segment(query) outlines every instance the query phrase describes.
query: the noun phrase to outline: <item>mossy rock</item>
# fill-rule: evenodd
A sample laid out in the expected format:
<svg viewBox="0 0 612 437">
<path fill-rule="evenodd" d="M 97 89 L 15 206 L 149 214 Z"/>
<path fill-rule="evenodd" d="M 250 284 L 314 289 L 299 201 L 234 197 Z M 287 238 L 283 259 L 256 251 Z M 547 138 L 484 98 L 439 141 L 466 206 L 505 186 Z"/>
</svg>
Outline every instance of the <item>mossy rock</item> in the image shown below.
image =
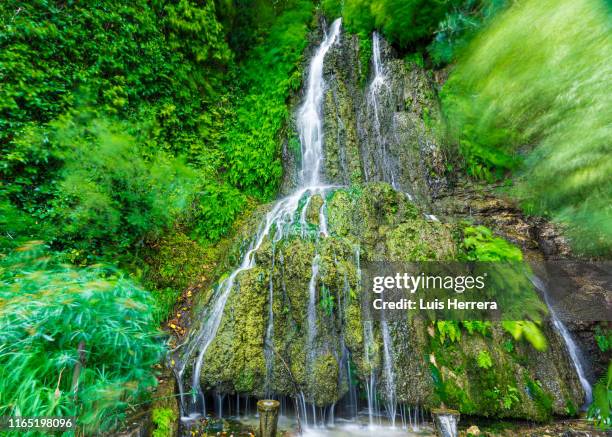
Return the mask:
<svg viewBox="0 0 612 437">
<path fill-rule="evenodd" d="M 335 357 L 330 352 L 315 358 L 312 367 L 312 371 L 310 389 L 314 403 L 318 406 L 327 406 L 337 401 L 340 397 L 338 386 L 339 376 L 339 366 Z"/>
</svg>

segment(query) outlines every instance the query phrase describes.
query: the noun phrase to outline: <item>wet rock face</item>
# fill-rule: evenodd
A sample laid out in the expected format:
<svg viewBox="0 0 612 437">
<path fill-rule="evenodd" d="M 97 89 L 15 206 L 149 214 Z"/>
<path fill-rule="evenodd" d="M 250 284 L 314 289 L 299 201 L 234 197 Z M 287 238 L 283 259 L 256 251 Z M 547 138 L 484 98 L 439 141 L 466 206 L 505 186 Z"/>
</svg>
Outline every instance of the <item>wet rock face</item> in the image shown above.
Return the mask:
<svg viewBox="0 0 612 437">
<path fill-rule="evenodd" d="M 379 399 L 429 408 L 445 404 L 466 414 L 543 420 L 553 414 L 565 414 L 569 405 L 579 406 L 582 393 L 560 341 L 548 331 L 550 350 L 543 354 L 534 351 L 530 345 L 517 342 L 496 324 L 485 333 L 464 334 L 457 341 L 446 340 L 434 323 L 416 320 L 406 323 L 388 322 L 389 340 L 386 345 L 380 322 L 374 322 L 369 332 L 362 317 L 359 261 L 443 261 L 456 259 L 459 251 L 458 225 L 426 220 L 424 214 L 435 209 L 448 218 L 470 203 L 443 196 L 449 189 L 444 174 L 444 158 L 427 120 L 437 117 L 437 105 L 429 75 L 422 69 L 393 58 L 392 49 L 380 40 L 380 57 L 385 67 L 383 84 L 372 93 L 370 87 L 375 75 L 363 80 L 357 36 L 342 34 L 339 43 L 330 49 L 324 63 L 326 90 L 323 106 L 325 139 L 325 181 L 344 186 L 303 200 L 294 229 L 278 242 L 268 236 L 255 254 L 256 266 L 239 274 L 229 296 L 217 334 L 204 355 L 201 385 L 205 390 L 262 397 L 268 393 L 293 396 L 302 391 L 307 402 L 323 407 L 339 402 L 353 387 L 363 394 L 366 382 L 375 380 Z M 300 153 L 293 120 L 289 122 L 283 153 L 286 169 L 283 190 L 288 193 L 295 185 Z M 497 220 L 506 221 L 509 238 L 525 247 L 533 243 L 529 229 L 510 215 L 502 215 Z M 478 357 L 486 351 L 495 365 L 486 370 L 478 366 Z M 330 236 L 321 237 L 321 220 L 325 215 Z M 494 211 L 499 206 L 483 203 L 482 210 Z M 440 208 L 430 202 L 432 197 L 440 201 Z M 392 395 L 384 387 L 394 385 Z M 210 292 L 202 295 L 204 305 Z M 384 369 L 390 360 L 392 369 Z"/>
<path fill-rule="evenodd" d="M 329 52 L 325 66 L 327 89 L 324 107 L 326 167 L 325 174 L 329 182 L 347 185 L 351 183 L 385 181 L 399 190 L 415 196 L 422 205 L 427 205 L 432 191 L 437 191 L 445 182 L 443 176 L 444 166 L 441 152 L 436 139 L 428 125 L 428 121 L 436 118 L 438 113 L 433 85 L 426 71 L 416 66 L 394 58 L 392 48 L 381 38 L 378 43 L 380 57 L 370 69 L 370 75 L 364 82 L 360 64 L 359 42 L 357 36 L 344 34 L 340 42 Z"/>
<path fill-rule="evenodd" d="M 309 403 L 326 406 L 339 402 L 356 382 L 358 391 L 362 391 L 367 380 L 374 374 L 380 399 L 385 400 L 388 374 L 385 370 L 383 335 L 379 321 L 373 323 L 371 339 L 366 338 L 361 308 L 362 300 L 357 260 L 451 260 L 456 258 L 458 242 L 453 239 L 454 226 L 425 220 L 422 211 L 404 195 L 383 182 L 329 192 L 325 197 L 330 235 L 324 239 L 315 231 L 297 229 L 279 242 L 265 241 L 256 255 L 256 267 L 241 273 L 227 303 L 219 331 L 205 356 L 201 382 L 205 389 L 225 393 L 249 394 L 261 397 L 270 392 L 292 396 L 298 387 Z M 543 420 L 553 414 L 565 414 L 569 404 L 579 405 L 582 394 L 560 342 L 552 332 L 546 332 L 551 347 L 544 353 L 534 351 L 530 345 L 514 341 L 510 335 L 495 325 L 486 335 L 464 333 L 458 342 L 445 341 L 432 323 L 414 319 L 409 323 L 389 322 L 391 358 L 395 400 L 402 404 L 436 407 L 442 402 L 467 414 Z M 312 210 L 323 207 L 323 198 L 312 197 L 304 206 L 306 216 L 319 217 Z M 476 362 L 481 351 L 487 351 L 495 365 L 489 369 L 481 369 Z"/>
</svg>

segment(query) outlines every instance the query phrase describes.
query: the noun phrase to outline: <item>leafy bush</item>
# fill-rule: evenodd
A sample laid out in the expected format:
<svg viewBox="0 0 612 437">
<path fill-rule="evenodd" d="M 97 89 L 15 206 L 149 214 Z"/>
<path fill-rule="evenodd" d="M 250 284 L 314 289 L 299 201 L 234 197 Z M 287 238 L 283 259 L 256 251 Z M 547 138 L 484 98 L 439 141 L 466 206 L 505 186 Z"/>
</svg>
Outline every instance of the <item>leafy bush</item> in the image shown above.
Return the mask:
<svg viewBox="0 0 612 437">
<path fill-rule="evenodd" d="M 246 197 L 237 189 L 226 184 L 212 183 L 204 184 L 203 190 L 199 194 L 194 220 L 196 224 L 194 230 L 197 237 L 205 242 L 215 242 L 229 230 L 246 203 Z"/>
<path fill-rule="evenodd" d="M 152 433 L 152 437 L 172 437 L 172 423 L 178 419 L 175 412 L 169 408 L 158 408 L 153 410 L 152 415 L 152 420 L 156 427 Z"/>
<path fill-rule="evenodd" d="M 593 394 L 594 398 L 593 402 L 589 407 L 588 412 L 588 416 L 595 424 L 599 428 L 606 430 L 612 429 L 612 417 L 611 413 L 612 409 L 612 360 L 609 364 L 607 372 L 597 383 L 594 388 Z"/>
<path fill-rule="evenodd" d="M 286 101 L 291 92 L 296 92 L 303 82 L 300 68 L 303 52 L 307 43 L 308 24 L 312 16 L 312 3 L 304 0 L 294 0 L 284 9 L 275 20 L 263 42 L 251 50 L 241 68 L 235 72 L 235 78 L 239 81 L 238 88 L 233 91 L 237 103 L 232 109 L 232 116 L 234 120 L 227 133 L 227 139 L 222 146 L 228 168 L 227 179 L 231 184 L 249 194 L 264 199 L 270 199 L 276 193 L 282 173 L 278 135 L 285 126 L 289 116 Z"/>
<path fill-rule="evenodd" d="M 573 2 L 528 0 L 514 3 L 494 19 L 469 45 L 455 67 L 442 91 L 442 107 L 449 124 L 449 136 L 458 147 L 465 160 L 468 173 L 477 178 L 494 179 L 515 171 L 515 187 L 510 191 L 521 201 L 526 213 L 548 216 L 566 225 L 575 247 L 582 251 L 597 254 L 610 254 L 612 237 L 612 162 L 609 158 L 610 125 L 609 120 L 612 47 L 609 43 L 609 6 L 598 0 L 581 0 Z"/>
<path fill-rule="evenodd" d="M 155 144 L 168 150 L 187 153 L 194 147 L 198 149 L 208 121 L 206 110 L 218 91 L 224 67 L 230 60 L 231 54 L 225 42 L 225 31 L 215 17 L 215 1 L 207 0 L 197 4 L 188 0 L 173 2 L 136 0 L 128 4 L 115 0 L 90 2 L 86 5 L 75 2 L 62 3 L 37 0 L 26 2 L 7 0 L 0 5 L 0 20 L 2 24 L 2 51 L 0 55 L 0 74 L 3 84 L 0 88 L 0 146 L 3 152 L 10 149 L 14 134 L 32 122 L 47 123 L 71 107 L 81 91 L 86 91 L 103 110 L 129 118 L 134 117 L 156 125 Z"/>
<path fill-rule="evenodd" d="M 33 242 L 0 260 L 0 327 L 3 342 L 0 346 L 0 415 L 42 415 L 79 416 L 79 424 L 86 435 L 114 429 L 124 417 L 128 407 L 137 403 L 147 396 L 148 390 L 157 383 L 152 366 L 162 358 L 164 348 L 152 318 L 153 303 L 148 293 L 121 276 L 102 268 L 79 269 L 57 263 L 50 254 L 44 251 L 40 243 Z"/>
<path fill-rule="evenodd" d="M 464 250 L 464 257 L 470 261 L 522 261 L 523 257 L 520 249 L 501 238 L 494 236 L 491 230 L 484 226 L 477 226 L 475 227 L 469 226 L 463 229 L 464 237 L 461 248 Z"/>
<path fill-rule="evenodd" d="M 190 205 L 197 180 L 195 173 L 179 161 L 159 152 L 150 160 L 144 159 L 136 139 L 123 133 L 120 125 L 101 119 L 88 119 L 82 111 L 77 118 L 72 115 L 60 118 L 52 140 L 58 144 L 64 165 L 60 173 L 62 178 L 50 216 L 58 223 L 57 238 L 65 244 L 90 250 L 111 246 L 116 250 L 124 249 L 158 233 Z"/>
</svg>

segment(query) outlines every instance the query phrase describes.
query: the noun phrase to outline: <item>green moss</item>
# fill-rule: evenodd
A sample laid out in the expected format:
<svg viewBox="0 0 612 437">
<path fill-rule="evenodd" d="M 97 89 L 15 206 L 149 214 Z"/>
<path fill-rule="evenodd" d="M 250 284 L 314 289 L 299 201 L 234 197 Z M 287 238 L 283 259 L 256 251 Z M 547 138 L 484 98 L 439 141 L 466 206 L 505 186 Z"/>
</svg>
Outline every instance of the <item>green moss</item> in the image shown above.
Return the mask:
<svg viewBox="0 0 612 437">
<path fill-rule="evenodd" d="M 319 195 L 315 195 L 311 197 L 307 207 L 306 216 L 308 223 L 319 226 L 320 217 L 319 213 L 323 205 L 323 198 Z"/>
<path fill-rule="evenodd" d="M 448 226 L 437 222 L 430 222 L 423 219 L 415 219 L 402 223 L 386 234 L 387 257 L 391 261 L 417 261 L 440 260 L 450 260 L 454 259 L 456 251 Z"/>
<path fill-rule="evenodd" d="M 311 390 L 315 404 L 319 406 L 324 406 L 336 402 L 339 398 L 338 382 L 339 378 L 339 369 L 338 362 L 332 354 L 328 353 L 317 357 L 314 361 L 311 378 Z"/>
<path fill-rule="evenodd" d="M 152 412 L 152 421 L 155 427 L 152 433 L 152 437 L 172 437 L 174 434 L 174 424 L 178 418 L 177 412 L 169 408 L 155 408 Z"/>
<path fill-rule="evenodd" d="M 540 382 L 536 380 L 535 381 L 529 378 L 525 378 L 525 383 L 530 397 L 534 402 L 538 410 L 543 417 L 550 417 L 552 414 L 552 409 L 553 401 L 551 396 L 544 391 Z"/>
</svg>

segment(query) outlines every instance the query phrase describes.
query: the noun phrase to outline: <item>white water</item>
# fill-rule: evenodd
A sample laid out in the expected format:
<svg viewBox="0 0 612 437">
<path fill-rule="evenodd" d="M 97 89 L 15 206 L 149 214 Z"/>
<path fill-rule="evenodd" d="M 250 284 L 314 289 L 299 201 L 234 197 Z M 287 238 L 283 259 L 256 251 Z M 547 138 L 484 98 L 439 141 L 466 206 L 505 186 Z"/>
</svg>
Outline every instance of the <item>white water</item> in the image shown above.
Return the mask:
<svg viewBox="0 0 612 437">
<path fill-rule="evenodd" d="M 531 280 L 535 287 L 539 289 L 550 312 L 552 322 L 554 327 L 563 339 L 569 354 L 570 358 L 575 369 L 581 385 L 585 393 L 585 398 L 584 407 L 588 406 L 593 400 L 592 388 L 591 385 L 586 377 L 586 373 L 582 364 L 581 353 L 578 347 L 566 326 L 561 321 L 556 314 L 549 300 L 546 286 L 541 279 L 534 275 Z"/>
<path fill-rule="evenodd" d="M 387 426 L 364 426 L 354 423 L 348 423 L 322 429 L 308 429 L 301 435 L 304 437 L 369 437 L 374 436 L 397 437 L 405 437 L 416 436 L 417 434 L 410 433 L 405 430 L 393 429 Z"/>
<path fill-rule="evenodd" d="M 388 416 L 392 426 L 395 426 L 396 414 L 396 387 L 393 356 L 392 342 L 387 321 L 383 319 L 381 322 L 381 326 L 383 341 L 383 365 L 385 377 L 385 404 Z"/>
<path fill-rule="evenodd" d="M 385 67 L 381 59 L 380 41 L 380 37 L 378 33 L 374 32 L 372 38 L 372 60 L 374 76 L 370 84 L 367 99 L 368 107 L 371 109 L 374 121 L 374 129 L 377 143 L 380 148 L 380 155 L 383 180 L 389 183 L 394 189 L 399 190 L 397 182 L 396 172 L 388 153 L 387 148 L 387 142 L 382 132 L 380 116 L 380 99 L 384 97 L 390 90 L 387 81 Z"/>
<path fill-rule="evenodd" d="M 441 429 L 440 430 L 442 437 L 457 437 L 458 433 L 457 432 L 457 423 L 455 415 L 445 414 L 438 417 L 439 424 Z"/>
<path fill-rule="evenodd" d="M 339 38 L 341 20 L 337 19 L 333 23 L 325 38 L 312 59 L 309 67 L 308 82 L 305 100 L 298 112 L 297 126 L 299 131 L 302 154 L 302 167 L 300 173 L 300 179 L 303 186 L 316 186 L 320 184 L 321 169 L 323 161 L 323 121 L 321 113 L 325 87 L 323 76 L 323 68 L 325 55 Z"/>
<path fill-rule="evenodd" d="M 268 320 L 264 345 L 265 349 L 264 352 L 266 363 L 266 382 L 265 386 L 266 392 L 266 397 L 270 397 L 271 393 L 271 387 L 274 358 L 274 346 L 273 342 L 274 336 L 274 323 L 273 300 L 274 293 L 273 280 L 273 275 L 275 264 L 275 247 L 273 244 L 272 249 L 272 263 L 268 289 Z"/>
<path fill-rule="evenodd" d="M 320 258 L 319 255 L 315 255 L 312 264 L 311 277 L 309 283 L 309 299 L 307 319 L 308 321 L 308 353 L 310 357 L 310 362 L 315 353 L 314 343 L 317 332 L 317 311 L 316 289 L 319 271 L 319 262 Z"/>
<path fill-rule="evenodd" d="M 399 190 L 396 180 L 395 172 L 387 152 L 386 141 L 381 132 L 380 117 L 380 107 L 379 98 L 383 92 L 388 92 L 389 87 L 387 81 L 385 67 L 381 60 L 380 37 L 378 33 L 374 32 L 372 38 L 372 53 L 374 76 L 369 88 L 369 95 L 368 102 L 372 109 L 374 117 L 374 126 L 378 145 L 381 147 L 382 158 L 383 176 L 386 182 L 390 183 L 393 188 Z M 391 422 L 392 426 L 395 426 L 396 410 L 396 390 L 395 375 L 393 367 L 393 350 L 387 320 L 382 320 L 381 326 L 383 341 L 383 364 L 385 380 L 385 404 L 388 416 Z"/>
<path fill-rule="evenodd" d="M 219 284 L 204 313 L 201 325 L 178 360 L 175 369 L 179 385 L 182 413 L 185 419 L 191 418 L 205 412 L 204 397 L 200 387 L 201 373 L 205 354 L 215 337 L 221 322 L 226 304 L 239 274 L 254 267 L 256 251 L 260 248 L 266 237 L 272 238 L 275 242 L 280 240 L 287 234 L 294 223 L 301 199 L 305 196 L 311 197 L 317 194 L 325 198 L 325 192 L 329 187 L 321 184 L 321 169 L 323 158 L 323 125 L 321 111 L 324 91 L 323 68 L 324 57 L 339 37 L 341 20 L 337 19 L 333 23 L 312 60 L 309 70 L 308 83 L 305 101 L 298 112 L 298 127 L 300 135 L 302 154 L 302 168 L 300 172 L 300 187 L 292 194 L 276 202 L 271 211 L 266 215 L 243 258 L 240 266 Z M 183 378 L 189 362 L 193 354 L 197 354 L 192 378 L 190 395 L 185 394 Z M 323 219 L 320 231 L 327 236 L 326 219 L 323 205 L 319 217 Z M 273 324 L 268 328 L 273 332 Z"/>
</svg>

